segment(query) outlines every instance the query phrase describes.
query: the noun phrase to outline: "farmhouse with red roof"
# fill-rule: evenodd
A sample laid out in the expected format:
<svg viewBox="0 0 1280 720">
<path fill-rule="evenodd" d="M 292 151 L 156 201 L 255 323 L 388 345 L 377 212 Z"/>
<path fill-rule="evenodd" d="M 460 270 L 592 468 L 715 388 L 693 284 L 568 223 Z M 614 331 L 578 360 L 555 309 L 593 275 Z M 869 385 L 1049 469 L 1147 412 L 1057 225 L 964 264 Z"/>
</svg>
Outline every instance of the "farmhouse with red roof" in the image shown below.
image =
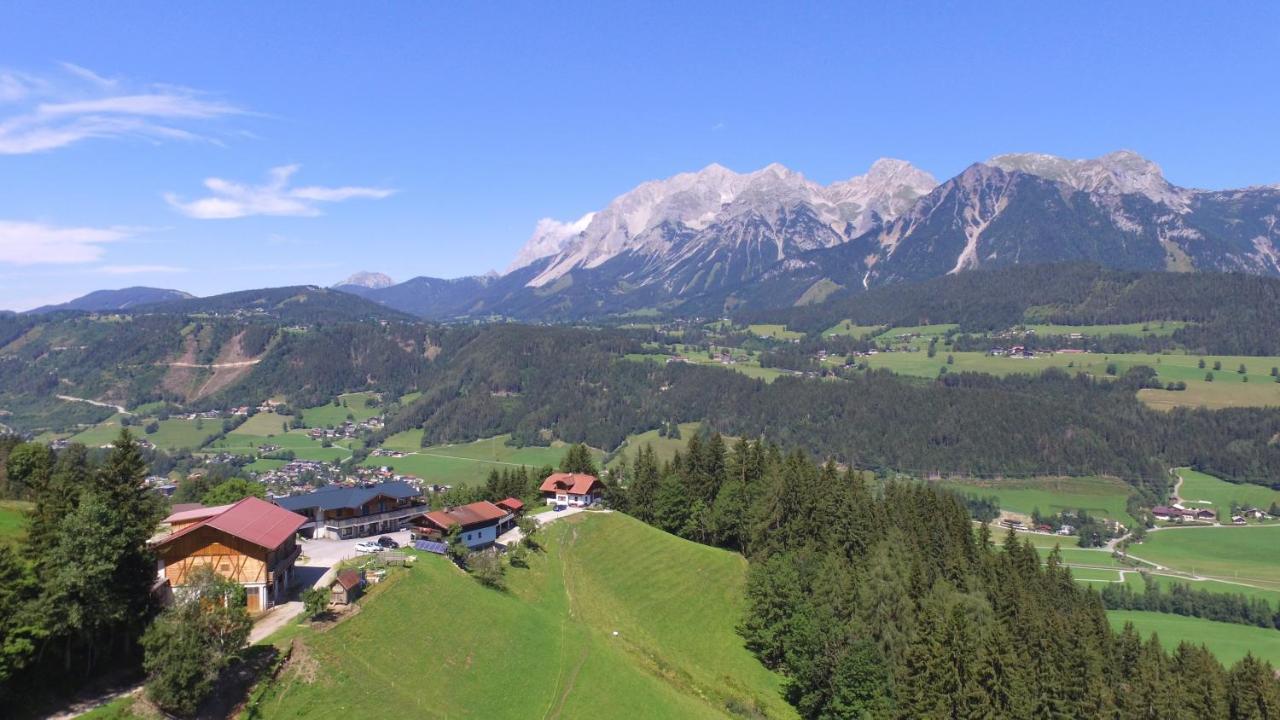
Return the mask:
<svg viewBox="0 0 1280 720">
<path fill-rule="evenodd" d="M 262 613 L 284 597 L 293 576 L 293 567 L 300 553 L 295 535 L 308 518 L 254 497 L 248 497 L 234 504 L 175 513 L 164 520 L 174 531 L 155 541 L 153 546 L 158 558 L 158 577 L 179 592 L 195 568 L 205 566 L 245 586 L 249 613 Z"/>
<path fill-rule="evenodd" d="M 459 526 L 462 541 L 471 549 L 483 548 L 493 544 L 499 536 L 513 527 L 523 506 L 519 501 L 509 498 L 497 504 L 482 501 L 443 510 L 432 511 L 412 521 L 417 536 L 437 540 L 441 539 L 455 526 Z M 513 502 L 518 504 L 519 508 L 510 507 Z"/>
<path fill-rule="evenodd" d="M 592 475 L 573 473 L 554 473 L 543 482 L 540 489 L 548 505 L 588 506 L 594 503 L 600 498 L 603 488 L 598 478 Z"/>
</svg>

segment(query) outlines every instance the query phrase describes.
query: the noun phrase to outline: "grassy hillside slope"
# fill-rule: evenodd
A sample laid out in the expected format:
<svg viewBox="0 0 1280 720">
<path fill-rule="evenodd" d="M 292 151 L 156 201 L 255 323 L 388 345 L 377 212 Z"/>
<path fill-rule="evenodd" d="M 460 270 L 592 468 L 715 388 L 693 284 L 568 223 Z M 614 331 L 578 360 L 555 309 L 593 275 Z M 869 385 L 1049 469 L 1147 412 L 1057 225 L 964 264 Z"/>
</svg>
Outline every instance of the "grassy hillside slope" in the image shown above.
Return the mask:
<svg viewBox="0 0 1280 720">
<path fill-rule="evenodd" d="M 359 614 L 327 632 L 301 635 L 307 658 L 284 672 L 261 708 L 263 718 L 331 717 L 336 710 L 351 718 L 390 716 L 520 718 L 676 717 L 701 718 L 795 716 L 779 695 L 780 678 L 766 670 L 744 649 L 733 628 L 741 616 L 746 563 L 740 556 L 677 539 L 619 514 L 570 517 L 547 528 L 542 537 L 546 552 L 533 557 L 529 568 L 508 570 L 508 592 L 489 591 L 438 557 L 423 557 L 417 566 L 368 599 Z"/>
</svg>

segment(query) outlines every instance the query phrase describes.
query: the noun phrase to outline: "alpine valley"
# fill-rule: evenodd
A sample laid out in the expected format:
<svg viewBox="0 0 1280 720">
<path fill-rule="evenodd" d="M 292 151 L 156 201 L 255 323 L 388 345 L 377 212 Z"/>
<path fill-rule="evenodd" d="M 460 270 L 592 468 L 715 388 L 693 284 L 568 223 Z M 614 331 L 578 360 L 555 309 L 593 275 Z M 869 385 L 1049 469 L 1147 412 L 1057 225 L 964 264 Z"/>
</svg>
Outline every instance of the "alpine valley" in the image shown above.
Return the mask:
<svg viewBox="0 0 1280 720">
<path fill-rule="evenodd" d="M 420 276 L 392 286 L 360 274 L 338 287 L 386 306 L 432 319 L 504 317 L 526 320 L 577 320 L 642 311 L 717 314 L 734 310 L 811 304 L 837 293 L 856 293 L 871 287 L 1005 265 L 1085 261 L 1128 270 L 1214 271 L 1280 275 L 1280 185 L 1211 191 L 1179 187 L 1167 181 L 1156 163 L 1126 150 L 1093 159 L 1073 160 L 1041 154 L 1008 154 L 973 165 L 940 184 L 932 175 L 902 160 L 878 159 L 865 174 L 824 187 L 777 163 L 744 175 L 716 165 L 643 184 L 573 221 L 542 220 L 505 273 L 445 280 Z"/>
</svg>

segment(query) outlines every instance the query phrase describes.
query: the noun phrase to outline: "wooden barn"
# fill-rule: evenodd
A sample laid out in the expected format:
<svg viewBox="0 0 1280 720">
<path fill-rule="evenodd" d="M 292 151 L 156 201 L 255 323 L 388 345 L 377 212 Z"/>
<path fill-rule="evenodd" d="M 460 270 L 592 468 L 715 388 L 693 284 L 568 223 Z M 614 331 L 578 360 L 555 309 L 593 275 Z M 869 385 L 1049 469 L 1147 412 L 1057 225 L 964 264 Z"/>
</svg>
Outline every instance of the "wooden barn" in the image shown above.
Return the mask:
<svg viewBox="0 0 1280 720">
<path fill-rule="evenodd" d="M 154 548 L 158 557 L 158 575 L 179 594 L 193 569 L 205 565 L 245 586 L 248 611 L 255 614 L 265 611 L 281 600 L 287 592 L 293 577 L 293 567 L 301 551 L 296 542 L 296 532 L 308 519 L 258 498 L 250 497 L 231 505 L 175 514 L 165 520 L 175 531 L 155 542 Z"/>
</svg>

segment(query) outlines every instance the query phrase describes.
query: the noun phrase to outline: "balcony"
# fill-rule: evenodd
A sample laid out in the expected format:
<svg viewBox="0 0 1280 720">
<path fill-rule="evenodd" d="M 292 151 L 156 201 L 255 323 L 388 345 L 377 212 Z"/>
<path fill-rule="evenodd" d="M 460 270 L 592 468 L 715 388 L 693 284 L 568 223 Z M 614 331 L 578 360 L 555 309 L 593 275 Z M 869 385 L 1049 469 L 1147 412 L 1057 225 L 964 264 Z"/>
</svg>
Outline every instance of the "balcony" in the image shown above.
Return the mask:
<svg viewBox="0 0 1280 720">
<path fill-rule="evenodd" d="M 416 505 L 410 507 L 398 509 L 380 513 L 373 513 L 365 515 L 338 519 L 326 519 L 317 524 L 328 528 L 341 529 L 387 521 L 398 521 L 426 514 L 430 508 L 426 505 Z"/>
</svg>

